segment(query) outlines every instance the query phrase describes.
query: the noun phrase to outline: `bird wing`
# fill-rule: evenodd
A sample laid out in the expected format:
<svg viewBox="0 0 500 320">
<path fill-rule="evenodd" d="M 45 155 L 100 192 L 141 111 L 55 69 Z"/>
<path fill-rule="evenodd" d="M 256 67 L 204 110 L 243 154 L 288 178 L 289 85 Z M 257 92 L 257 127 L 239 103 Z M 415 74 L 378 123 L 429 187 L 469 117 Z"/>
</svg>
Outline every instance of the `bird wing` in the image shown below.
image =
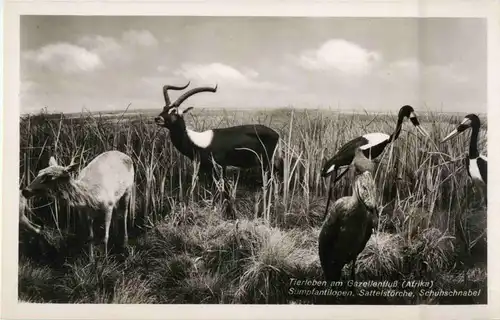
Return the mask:
<svg viewBox="0 0 500 320">
<path fill-rule="evenodd" d="M 380 144 L 384 143 L 390 139 L 390 135 L 383 133 L 378 132 L 374 133 L 369 133 L 362 136 L 367 140 L 366 144 L 360 147 L 363 151 L 364 150 L 371 148 Z"/>
<path fill-rule="evenodd" d="M 318 251 L 320 260 L 323 270 L 331 270 L 336 263 L 337 258 L 336 245 L 338 241 L 339 235 L 341 231 L 342 222 L 340 218 L 340 213 L 338 209 L 340 203 L 344 201 L 343 197 L 334 203 L 333 207 L 327 216 L 324 222 L 320 231 L 318 242 Z"/>
<path fill-rule="evenodd" d="M 332 209 L 328 214 L 322 226 L 320 233 L 320 252 L 321 250 L 321 243 L 328 243 L 326 250 L 332 251 L 333 246 L 336 242 L 338 238 L 343 221 L 344 212 L 348 206 L 349 197 L 345 197 L 336 201 L 333 205 Z"/>
<path fill-rule="evenodd" d="M 342 145 L 340 149 L 336 153 L 333 157 L 326 161 L 322 169 L 322 176 L 324 177 L 328 175 L 332 172 L 331 168 L 334 166 L 337 168 L 348 165 L 351 163 L 355 155 L 355 150 L 359 147 L 364 145 L 368 142 L 364 137 L 360 136 L 353 139 Z"/>
</svg>

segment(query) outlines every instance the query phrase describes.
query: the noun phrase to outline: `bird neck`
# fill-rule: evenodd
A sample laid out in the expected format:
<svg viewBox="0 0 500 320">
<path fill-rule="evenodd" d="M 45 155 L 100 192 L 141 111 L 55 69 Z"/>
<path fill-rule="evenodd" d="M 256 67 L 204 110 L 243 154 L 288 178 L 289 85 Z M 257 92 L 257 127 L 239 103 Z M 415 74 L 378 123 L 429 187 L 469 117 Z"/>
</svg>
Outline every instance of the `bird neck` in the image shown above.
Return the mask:
<svg viewBox="0 0 500 320">
<path fill-rule="evenodd" d="M 356 188 L 354 194 L 356 205 L 360 208 L 367 208 L 367 207 L 363 199 Z"/>
<path fill-rule="evenodd" d="M 477 144 L 478 137 L 479 133 L 479 126 L 475 125 L 473 126 L 472 127 L 472 131 L 470 139 L 469 150 L 469 157 L 473 159 L 477 158 L 479 155 Z"/>
<path fill-rule="evenodd" d="M 393 133 L 390 135 L 389 142 L 392 142 L 396 140 L 399 136 L 401 131 L 403 119 L 402 117 L 399 117 L 398 120 L 396 127 Z"/>
<path fill-rule="evenodd" d="M 357 184 L 354 189 L 353 195 L 354 197 L 355 202 L 360 206 L 364 207 L 365 205 L 365 204 L 361 195 L 358 189 L 358 188 Z"/>
</svg>

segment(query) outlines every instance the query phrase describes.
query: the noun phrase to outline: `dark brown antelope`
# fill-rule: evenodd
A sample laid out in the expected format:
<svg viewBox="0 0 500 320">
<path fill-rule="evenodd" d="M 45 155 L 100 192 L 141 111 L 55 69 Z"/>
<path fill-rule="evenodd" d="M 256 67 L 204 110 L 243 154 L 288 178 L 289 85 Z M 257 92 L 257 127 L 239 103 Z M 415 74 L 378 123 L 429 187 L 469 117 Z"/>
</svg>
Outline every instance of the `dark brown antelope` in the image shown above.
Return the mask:
<svg viewBox="0 0 500 320">
<path fill-rule="evenodd" d="M 272 158 L 279 139 L 279 134 L 269 127 L 259 124 L 252 124 L 221 128 L 215 128 L 200 132 L 187 128 L 183 115 L 193 108 L 179 109 L 180 105 L 188 98 L 198 93 L 205 92 L 216 92 L 217 87 L 200 87 L 191 89 L 180 96 L 175 102 L 171 103 L 167 90 L 184 90 L 189 84 L 181 87 L 165 85 L 163 89 L 165 104 L 163 110 L 155 119 L 156 124 L 167 128 L 170 132 L 170 139 L 180 153 L 192 160 L 196 158 L 200 161 L 200 169 L 205 172 L 212 172 L 215 164 L 222 168 L 222 179 L 226 174 L 226 168 L 230 166 L 240 168 L 249 168 L 262 166 L 266 173 L 273 164 Z M 225 188 L 223 192 L 225 199 L 230 200 Z"/>
<path fill-rule="evenodd" d="M 108 244 L 109 232 L 113 211 L 119 209 L 123 210 L 124 222 L 124 236 L 123 243 L 124 247 L 128 246 L 127 218 L 130 209 L 135 208 L 131 200 L 134 190 L 134 167 L 132 159 L 127 155 L 118 151 L 109 151 L 101 154 L 92 160 L 80 173 L 76 180 L 70 174 L 78 169 L 78 164 L 73 161 L 67 166 L 59 165 L 53 157 L 50 158 L 48 167 L 40 170 L 36 178 L 22 191 L 22 195 L 28 198 L 38 194 L 46 194 L 56 199 L 66 201 L 69 206 L 84 214 L 87 218 L 89 237 L 89 259 L 94 260 L 93 248 L 94 236 L 93 226 L 95 218 L 100 215 L 104 215 L 105 233 L 103 242 L 106 256 L 108 252 Z"/>
</svg>

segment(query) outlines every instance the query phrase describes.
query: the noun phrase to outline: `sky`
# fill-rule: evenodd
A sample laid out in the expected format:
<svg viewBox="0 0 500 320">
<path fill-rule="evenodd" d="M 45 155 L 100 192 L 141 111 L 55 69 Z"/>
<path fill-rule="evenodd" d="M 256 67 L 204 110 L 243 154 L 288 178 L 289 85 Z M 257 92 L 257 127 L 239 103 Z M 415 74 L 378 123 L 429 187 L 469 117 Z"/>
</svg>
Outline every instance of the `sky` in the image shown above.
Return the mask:
<svg viewBox="0 0 500 320">
<path fill-rule="evenodd" d="M 200 93 L 186 100 L 183 105 L 207 108 L 270 108 L 279 107 L 353 109 L 372 111 L 393 111 L 408 103 L 418 108 L 450 112 L 486 112 L 486 64 L 486 20 L 471 18 L 383 18 L 211 17 L 21 16 L 20 61 L 21 90 L 20 95 L 21 113 L 36 112 L 45 107 L 50 112 L 110 111 L 123 110 L 130 104 L 130 109 L 161 109 L 164 105 L 162 89 L 164 84 L 183 85 L 191 81 L 190 87 L 219 85 L 216 93 Z M 170 95 L 173 101 L 181 93 L 173 91 Z"/>
</svg>

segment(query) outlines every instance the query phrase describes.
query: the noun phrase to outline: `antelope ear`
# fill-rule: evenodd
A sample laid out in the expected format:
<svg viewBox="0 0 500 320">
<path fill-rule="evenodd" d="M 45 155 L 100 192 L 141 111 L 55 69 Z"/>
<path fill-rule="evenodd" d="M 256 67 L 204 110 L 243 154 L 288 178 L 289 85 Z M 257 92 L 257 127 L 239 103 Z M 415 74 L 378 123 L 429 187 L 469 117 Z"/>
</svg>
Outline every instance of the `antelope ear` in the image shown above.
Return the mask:
<svg viewBox="0 0 500 320">
<path fill-rule="evenodd" d="M 186 114 L 187 113 L 192 109 L 193 109 L 193 107 L 189 107 L 185 109 L 182 111 L 182 114 Z"/>
<path fill-rule="evenodd" d="M 54 157 L 52 155 L 49 160 L 49 166 L 57 166 L 58 164 Z"/>
</svg>

